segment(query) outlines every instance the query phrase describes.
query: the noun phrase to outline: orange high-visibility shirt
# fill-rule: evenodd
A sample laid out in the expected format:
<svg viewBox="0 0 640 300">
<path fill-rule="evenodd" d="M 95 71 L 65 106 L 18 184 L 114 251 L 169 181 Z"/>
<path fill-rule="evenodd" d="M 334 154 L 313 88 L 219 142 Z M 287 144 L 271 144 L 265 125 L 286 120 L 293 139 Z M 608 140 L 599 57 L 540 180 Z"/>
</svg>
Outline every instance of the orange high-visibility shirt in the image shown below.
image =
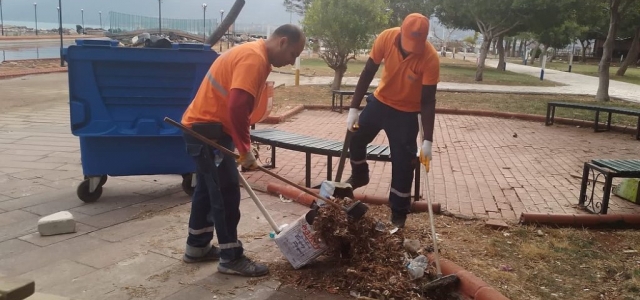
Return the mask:
<svg viewBox="0 0 640 300">
<path fill-rule="evenodd" d="M 254 96 L 254 105 L 253 112 L 259 111 L 264 112 L 264 110 L 259 108 L 267 105 L 268 98 L 264 92 L 266 87 L 266 81 L 272 69 L 268 59 L 266 45 L 264 40 L 253 41 L 235 47 L 220 55 L 211 66 L 192 102 L 188 107 L 183 115 L 182 124 L 190 128 L 193 123 L 208 122 L 218 122 L 222 123 L 224 131 L 232 136 L 233 127 L 228 104 L 230 89 L 241 89 Z"/>
<path fill-rule="evenodd" d="M 384 62 L 383 73 L 380 82 L 373 95 L 380 101 L 398 110 L 408 112 L 420 112 L 422 85 L 436 85 L 440 80 L 440 69 L 438 52 L 429 42 L 425 40 L 426 46 L 424 53 L 420 54 L 410 54 L 404 59 L 399 47 L 400 31 L 400 27 L 384 30 L 376 39 L 370 53 L 370 58 L 377 64 Z"/>
</svg>

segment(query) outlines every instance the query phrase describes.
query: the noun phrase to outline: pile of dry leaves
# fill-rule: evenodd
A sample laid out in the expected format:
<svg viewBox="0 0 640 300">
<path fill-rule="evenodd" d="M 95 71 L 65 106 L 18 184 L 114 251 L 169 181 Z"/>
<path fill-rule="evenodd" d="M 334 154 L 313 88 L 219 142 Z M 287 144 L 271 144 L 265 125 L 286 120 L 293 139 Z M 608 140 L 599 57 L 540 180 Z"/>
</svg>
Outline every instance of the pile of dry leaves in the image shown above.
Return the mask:
<svg viewBox="0 0 640 300">
<path fill-rule="evenodd" d="M 326 290 L 333 293 L 340 293 L 368 297 L 376 299 L 427 299 L 420 291 L 419 287 L 432 280 L 433 270 L 425 271 L 425 276 L 415 280 L 411 279 L 406 267 L 409 259 L 416 257 L 418 253 L 411 253 L 403 247 L 404 235 L 402 230 L 396 230 L 385 218 L 375 217 L 382 215 L 371 209 L 361 220 L 348 220 L 345 213 L 329 205 L 324 205 L 319 211 L 313 222 L 314 229 L 328 247 L 325 253 L 314 262 L 299 270 L 293 270 L 290 266 L 282 265 L 271 266 L 276 276 L 286 283 L 308 288 Z M 421 254 L 426 254 L 426 250 L 422 249 Z M 449 298 L 443 295 L 437 298 Z M 347 205 L 344 200 L 341 204 Z"/>
</svg>

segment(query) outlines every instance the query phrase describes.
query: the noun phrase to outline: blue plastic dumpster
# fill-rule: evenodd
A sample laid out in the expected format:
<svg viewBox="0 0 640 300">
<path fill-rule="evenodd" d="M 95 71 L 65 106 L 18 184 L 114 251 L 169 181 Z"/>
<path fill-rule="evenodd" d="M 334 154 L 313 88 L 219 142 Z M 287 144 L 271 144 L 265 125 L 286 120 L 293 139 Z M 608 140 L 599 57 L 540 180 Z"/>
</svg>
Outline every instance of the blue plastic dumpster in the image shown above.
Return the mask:
<svg viewBox="0 0 640 300">
<path fill-rule="evenodd" d="M 196 166 L 187 153 L 181 131 L 163 121 L 166 116 L 178 121 L 196 93 L 202 80 L 218 54 L 202 44 L 173 44 L 170 49 L 118 47 L 118 40 L 76 40 L 76 44 L 64 49 L 64 57 L 68 64 L 70 119 L 72 133 L 80 139 L 81 162 L 85 179 L 77 188 L 77 197 L 86 202 L 96 201 L 102 194 L 102 186 L 106 183 L 108 176 L 123 176 L 173 174 L 182 175 L 182 187 L 187 194 L 193 193 L 192 180 Z"/>
</svg>

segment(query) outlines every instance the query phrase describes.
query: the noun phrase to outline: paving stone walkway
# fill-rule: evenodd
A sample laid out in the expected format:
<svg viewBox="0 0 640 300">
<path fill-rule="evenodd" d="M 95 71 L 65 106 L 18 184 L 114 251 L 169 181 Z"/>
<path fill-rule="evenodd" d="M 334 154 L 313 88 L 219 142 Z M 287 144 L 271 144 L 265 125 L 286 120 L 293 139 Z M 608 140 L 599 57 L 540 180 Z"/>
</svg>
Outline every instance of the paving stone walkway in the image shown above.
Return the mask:
<svg viewBox="0 0 640 300">
<path fill-rule="evenodd" d="M 597 158 L 637 158 L 640 151 L 640 144 L 632 135 L 609 132 L 596 134 L 590 129 L 558 125 L 547 127 L 542 123 L 485 117 L 450 115 L 436 115 L 433 168 L 429 174 L 430 194 L 434 200 L 443 204 L 443 208 L 451 212 L 478 217 L 514 220 L 523 212 L 562 213 L 580 213 L 574 207 L 578 202 L 583 162 Z M 256 128 L 272 127 L 291 132 L 340 141 L 344 140 L 344 129 L 347 115 L 335 112 L 307 110 L 284 123 L 276 125 L 260 125 Z M 305 154 L 278 148 L 276 172 L 303 185 L 305 170 L 304 166 Z M 371 178 L 370 184 L 357 191 L 378 196 L 388 196 L 392 164 L 381 162 L 370 162 Z M 326 177 L 326 156 L 312 156 L 312 186 L 321 183 Z M 640 206 L 615 198 L 610 203 L 610 213 L 640 213 Z M 264 184 L 272 180 L 267 175 L 255 172 L 248 179 Z M 378 144 L 389 144 L 383 130 L 372 143 Z M 260 156 L 267 157 L 271 152 L 264 147 Z M 344 179 L 351 173 L 347 160 Z M 333 159 L 333 171 L 337 170 L 338 159 Z"/>
<path fill-rule="evenodd" d="M 0 90 L 4 98 L 19 99 L 38 104 L 13 106 L 0 114 L 0 276 L 17 276 L 35 280 L 37 293 L 66 297 L 61 299 L 94 300 L 105 299 L 344 299 L 335 295 L 320 293 L 313 295 L 284 285 L 270 277 L 256 285 L 244 278 L 224 275 L 216 273 L 216 262 L 188 265 L 181 261 L 186 237 L 191 200 L 181 189 L 181 175 L 110 177 L 105 185 L 102 197 L 95 203 L 85 204 L 76 197 L 76 187 L 83 180 L 78 139 L 70 133 L 66 85 L 49 84 L 38 75 L 0 81 Z M 244 190 L 241 205 L 242 217 L 238 231 L 249 255 L 266 262 L 276 261 L 287 264 L 268 234 L 271 230 L 267 222 Z M 77 233 L 43 237 L 37 233 L 37 222 L 40 217 L 63 210 L 71 211 L 77 222 Z M 265 206 L 278 224 L 291 223 L 309 209 L 294 203 L 284 203 L 278 198 L 258 193 Z M 46 79 L 54 75 L 41 75 Z"/>
</svg>

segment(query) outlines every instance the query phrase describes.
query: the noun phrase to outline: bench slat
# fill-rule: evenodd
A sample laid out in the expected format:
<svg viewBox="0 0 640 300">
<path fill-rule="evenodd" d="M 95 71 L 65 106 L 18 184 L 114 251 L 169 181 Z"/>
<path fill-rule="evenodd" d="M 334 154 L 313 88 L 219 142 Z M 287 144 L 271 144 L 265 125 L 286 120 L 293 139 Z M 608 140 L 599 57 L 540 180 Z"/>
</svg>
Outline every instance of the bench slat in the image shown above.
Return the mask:
<svg viewBox="0 0 640 300">
<path fill-rule="evenodd" d="M 382 154 L 389 146 L 384 145 L 380 145 L 376 150 L 371 152 L 371 153 L 369 154 L 378 156 Z"/>
<path fill-rule="evenodd" d="M 255 129 L 251 131 L 252 140 L 261 143 L 271 145 L 275 147 L 304 152 L 308 152 L 321 155 L 327 155 L 339 157 L 342 151 L 343 145 L 343 141 L 338 141 L 312 137 L 271 128 L 264 129 Z M 390 153 L 389 146 L 385 145 L 369 145 L 366 150 L 367 155 L 367 159 L 381 161 L 390 161 Z"/>
<path fill-rule="evenodd" d="M 608 168 L 616 172 L 623 173 L 636 173 L 640 174 L 640 160 L 628 160 L 606 159 L 600 159 L 596 160 L 592 160 L 593 163 L 599 166 Z"/>
<path fill-rule="evenodd" d="M 338 150 L 340 153 L 343 147 L 343 143 L 341 142 L 334 141 L 321 147 L 321 149 L 330 151 L 334 151 L 334 149 L 340 149 Z"/>
<path fill-rule="evenodd" d="M 307 137 L 298 135 L 289 135 L 291 136 L 275 137 L 269 138 L 272 140 L 284 143 L 290 143 L 295 144 L 297 141 L 302 140 L 309 137 Z"/>
<path fill-rule="evenodd" d="M 640 116 L 640 110 L 630 108 L 616 107 L 611 107 L 596 105 L 578 103 L 562 102 L 549 102 L 548 104 L 552 106 L 560 107 L 579 108 L 595 110 L 601 110 L 599 111 L 618 113 L 633 115 Z"/>
<path fill-rule="evenodd" d="M 307 145 L 307 147 L 310 147 L 322 149 L 327 146 L 333 144 L 337 142 L 333 141 L 323 140 L 318 140 L 317 142 L 310 144 Z"/>
<path fill-rule="evenodd" d="M 366 153 L 367 155 L 371 155 L 371 152 L 375 150 L 375 149 L 379 147 L 379 145 L 368 145 L 366 149 Z"/>
<path fill-rule="evenodd" d="M 294 143 L 299 146 L 302 146 L 307 147 L 312 144 L 319 142 L 320 140 L 316 138 L 310 137 L 303 137 L 299 139 L 298 139 L 294 142 L 295 141 L 290 141 L 290 143 Z"/>
</svg>

